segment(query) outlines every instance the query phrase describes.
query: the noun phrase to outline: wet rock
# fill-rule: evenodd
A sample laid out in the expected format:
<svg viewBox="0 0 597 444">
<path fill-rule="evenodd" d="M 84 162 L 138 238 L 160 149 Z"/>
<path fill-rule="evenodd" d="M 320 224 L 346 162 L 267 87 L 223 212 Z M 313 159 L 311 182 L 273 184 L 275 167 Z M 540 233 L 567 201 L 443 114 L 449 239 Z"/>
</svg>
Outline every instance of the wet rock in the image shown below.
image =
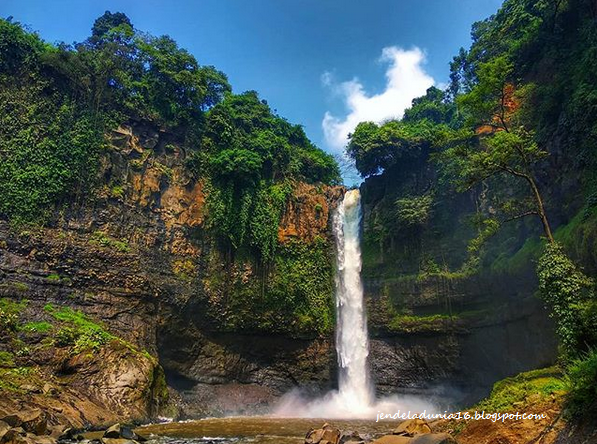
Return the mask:
<svg viewBox="0 0 597 444">
<path fill-rule="evenodd" d="M 106 444 L 128 444 L 130 443 L 119 442 L 115 441 L 132 441 L 142 442 L 147 440 L 143 437 L 138 435 L 129 427 L 117 423 L 112 426 L 105 431 L 102 440 Z M 110 439 L 109 443 L 105 441 Z"/>
<path fill-rule="evenodd" d="M 5 415 L 6 416 L 0 418 L 0 422 L 1 421 L 7 424 L 11 427 L 18 427 L 22 424 L 21 417 L 16 413 L 11 413 L 13 414 Z"/>
<path fill-rule="evenodd" d="M 448 434 L 444 433 L 439 433 L 435 434 L 429 434 L 419 435 L 413 438 L 411 444 L 457 444 L 457 441 L 453 437 Z"/>
<path fill-rule="evenodd" d="M 25 437 L 26 433 L 22 428 L 18 427 L 19 428 L 12 428 L 6 431 L 0 439 L 0 444 L 10 444 L 15 443 L 22 438 Z"/>
<path fill-rule="evenodd" d="M 47 431 L 47 421 L 45 413 L 40 409 L 32 409 L 4 416 L 0 421 L 2 421 L 14 428 L 22 428 L 25 432 L 29 432 L 38 435 L 44 435 Z"/>
<path fill-rule="evenodd" d="M 6 433 L 11 429 L 10 425 L 3 421 L 0 421 L 0 441 L 1 443 L 2 439 Z"/>
<path fill-rule="evenodd" d="M 52 437 L 56 439 L 60 439 L 64 440 L 73 438 L 73 430 L 65 425 L 54 425 L 48 427 L 48 434 Z"/>
<path fill-rule="evenodd" d="M 424 434 L 428 434 L 432 432 L 430 427 L 425 420 L 418 419 L 413 419 L 407 420 L 399 424 L 397 428 L 393 432 L 394 435 L 400 435 L 410 437 L 417 435 Z"/>
<path fill-rule="evenodd" d="M 359 435 L 358 432 L 354 431 L 355 432 L 344 432 L 340 438 L 339 443 L 340 444 L 364 444 L 365 442 L 364 438 Z"/>
<path fill-rule="evenodd" d="M 45 412 L 39 409 L 35 409 L 21 413 L 22 422 L 21 427 L 26 431 L 32 433 L 36 435 L 45 435 L 47 432 L 47 418 Z"/>
<path fill-rule="evenodd" d="M 413 438 L 397 435 L 385 435 L 375 440 L 370 444 L 413 444 Z"/>
<path fill-rule="evenodd" d="M 340 430 L 334 427 L 327 423 L 326 423 L 319 429 L 315 429 L 308 432 L 305 438 L 305 444 L 338 444 L 340 441 L 341 434 Z"/>
<path fill-rule="evenodd" d="M 102 444 L 136 444 L 136 441 L 128 439 L 120 438 L 101 438 L 101 440 L 100 440 Z"/>
</svg>

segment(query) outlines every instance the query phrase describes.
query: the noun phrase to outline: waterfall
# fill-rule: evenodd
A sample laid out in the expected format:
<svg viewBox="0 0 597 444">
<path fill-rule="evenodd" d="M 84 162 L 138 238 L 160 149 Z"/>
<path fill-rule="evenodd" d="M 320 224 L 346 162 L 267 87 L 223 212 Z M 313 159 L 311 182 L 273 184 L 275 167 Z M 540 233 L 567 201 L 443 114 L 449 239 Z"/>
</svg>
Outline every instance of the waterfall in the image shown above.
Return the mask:
<svg viewBox="0 0 597 444">
<path fill-rule="evenodd" d="M 333 218 L 333 229 L 337 250 L 336 296 L 336 347 L 339 369 L 338 390 L 330 392 L 318 399 L 307 399 L 298 388 L 284 395 L 272 414 L 279 417 L 340 418 L 344 419 L 357 418 L 375 419 L 377 412 L 414 411 L 412 412 L 432 411 L 436 408 L 426 400 L 407 395 L 397 395 L 376 399 L 368 365 L 369 345 L 361 271 L 360 228 L 361 220 L 361 206 L 359 189 L 348 191 Z"/>
<path fill-rule="evenodd" d="M 339 369 L 339 396 L 348 404 L 369 406 L 373 401 L 373 390 L 370 379 L 367 359 L 369 348 L 366 318 L 361 277 L 360 227 L 361 219 L 360 191 L 356 189 L 347 192 L 334 217 L 333 224 L 333 230 L 337 248 L 336 303 L 336 347 Z"/>
</svg>

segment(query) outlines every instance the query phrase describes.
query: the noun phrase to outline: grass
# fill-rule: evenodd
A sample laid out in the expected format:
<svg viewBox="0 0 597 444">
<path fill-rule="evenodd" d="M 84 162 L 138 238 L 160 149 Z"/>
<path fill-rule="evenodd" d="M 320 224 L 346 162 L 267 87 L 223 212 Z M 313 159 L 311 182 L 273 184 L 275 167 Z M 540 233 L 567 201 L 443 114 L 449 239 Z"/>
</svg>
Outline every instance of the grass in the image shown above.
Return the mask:
<svg viewBox="0 0 597 444">
<path fill-rule="evenodd" d="M 170 181 L 173 177 L 173 169 L 159 162 L 155 161 L 153 164 L 153 167 Z"/>
<path fill-rule="evenodd" d="M 53 325 L 48 322 L 42 321 L 38 322 L 29 322 L 23 325 L 20 329 L 25 332 L 30 333 L 47 333 L 53 329 Z"/>
<path fill-rule="evenodd" d="M 396 314 L 391 320 L 388 325 L 392 331 L 413 332 L 419 331 L 442 330 L 444 326 L 445 321 L 453 321 L 458 319 L 458 315 L 451 316 L 447 314 L 436 314 L 424 316 L 420 316 L 401 314 Z"/>
<path fill-rule="evenodd" d="M 124 196 L 124 188 L 120 185 L 115 185 L 110 189 L 110 193 L 111 197 L 115 198 L 120 199 Z"/>
<path fill-rule="evenodd" d="M 64 307 L 59 309 L 48 303 L 43 310 L 61 323 L 53 338 L 54 345 L 61 347 L 72 347 L 71 354 L 77 354 L 87 351 L 97 351 L 110 342 L 115 341 L 124 346 L 133 352 L 141 354 L 153 362 L 157 361 L 145 350 L 140 350 L 132 344 L 114 335 L 106 330 L 103 325 L 92 320 L 83 312 L 74 310 L 69 307 Z"/>
<path fill-rule="evenodd" d="M 494 384 L 492 391 L 489 397 L 483 400 L 472 408 L 479 411 L 483 410 L 487 412 L 500 412 L 521 411 L 525 408 L 537 405 L 541 403 L 552 399 L 552 397 L 564 396 L 569 388 L 561 368 L 553 366 L 548 368 L 540 369 L 518 374 L 516 376 L 504 379 Z"/>
<path fill-rule="evenodd" d="M 39 379 L 38 369 L 34 367 L 14 367 L 16 368 L 4 369 L 0 368 L 0 389 L 13 392 L 24 392 L 21 388 L 24 384 L 31 384 L 32 380 Z"/>
<path fill-rule="evenodd" d="M 99 350 L 103 345 L 116 338 L 115 336 L 105 330 L 101 325 L 96 323 L 91 320 L 83 313 L 72 309 L 68 307 L 58 309 L 48 303 L 43 309 L 55 319 L 68 325 L 61 327 L 57 332 L 55 338 L 56 345 L 61 346 L 73 346 L 72 354 L 77 354 L 85 350 Z"/>
<path fill-rule="evenodd" d="M 112 238 L 103 232 L 98 230 L 93 233 L 89 242 L 100 246 L 110 248 L 120 252 L 125 253 L 130 251 L 130 247 L 128 243 L 124 241 L 119 240 Z"/>
<path fill-rule="evenodd" d="M 18 302 L 8 298 L 2 298 L 0 301 L 0 332 L 13 332 L 17 330 L 19 323 L 20 313 L 26 308 L 28 301 L 24 299 Z"/>
<path fill-rule="evenodd" d="M 6 351 L 0 351 L 0 368 L 11 368 L 15 366 L 14 357 L 15 356 L 11 353 Z"/>
<path fill-rule="evenodd" d="M 578 417 L 587 416 L 597 416 L 597 351 L 593 350 L 584 356 L 572 362 L 568 369 L 568 381 L 570 392 L 566 405 L 569 415 Z"/>
</svg>

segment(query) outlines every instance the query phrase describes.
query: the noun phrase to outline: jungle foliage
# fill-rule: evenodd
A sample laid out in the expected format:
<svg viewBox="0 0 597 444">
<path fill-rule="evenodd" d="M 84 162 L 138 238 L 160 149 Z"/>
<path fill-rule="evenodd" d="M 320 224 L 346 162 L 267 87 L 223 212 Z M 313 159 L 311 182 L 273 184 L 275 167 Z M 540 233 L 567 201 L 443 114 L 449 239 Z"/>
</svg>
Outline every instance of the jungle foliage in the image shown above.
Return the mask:
<svg viewBox="0 0 597 444">
<path fill-rule="evenodd" d="M 212 225 L 217 234 L 236 248 L 240 245 L 254 246 L 261 257 L 270 259 L 274 248 L 272 235 L 266 230 L 278 220 L 284 200 L 283 184 L 295 180 L 330 183 L 339 182 L 338 168 L 333 159 L 310 142 L 300 126 L 293 125 L 274 113 L 254 92 L 233 95 L 225 74 L 212 67 L 200 65 L 194 57 L 168 36 L 154 36 L 135 29 L 125 14 L 107 12 L 95 21 L 89 38 L 81 43 L 50 45 L 20 24 L 9 19 L 0 22 L 0 216 L 13 222 L 43 224 L 51 221 L 57 209 L 83 203 L 96 183 L 96 173 L 107 131 L 128 120 L 141 120 L 181 135 L 190 154 L 187 165 L 191 173 L 210 180 L 212 188 L 210 203 L 215 210 Z M 253 212 L 259 216 L 250 225 L 246 215 Z"/>
<path fill-rule="evenodd" d="M 583 271 L 581 265 L 594 263 L 587 232 L 591 224 L 597 193 L 597 69 L 594 61 L 597 54 L 597 9 L 591 0 L 506 0 L 496 14 L 472 26 L 472 47 L 460 51 L 450 64 L 450 83 L 445 92 L 431 88 L 425 96 L 414 100 L 402 119 L 378 124 L 367 122 L 359 123 L 346 148 L 362 176 L 373 186 L 384 183 L 389 198 L 381 200 L 371 217 L 369 239 L 378 242 L 382 257 L 399 241 L 402 246 L 411 239 L 411 249 L 417 250 L 422 262 L 429 253 L 443 259 L 445 252 L 452 257 L 462 231 L 446 229 L 442 214 L 449 212 L 456 193 L 465 192 L 475 204 L 459 208 L 478 235 L 469 237 L 466 260 L 461 267 L 488 272 L 495 258 L 514 253 L 533 239 L 544 236 L 544 249 L 537 249 L 539 293 L 552 311 L 565 360 L 576 362 L 571 373 L 583 376 L 571 389 L 576 409 L 594 394 L 594 351 L 597 346 L 594 283 Z M 417 239 L 410 230 L 413 216 L 426 225 Z M 570 238 L 573 227 L 588 248 L 579 252 L 576 240 Z M 437 246 L 442 235 L 453 240 L 440 251 Z M 576 183 L 567 190 L 560 187 L 575 177 Z M 433 208 L 431 220 L 427 218 L 426 207 Z M 434 242 L 427 249 L 426 237 Z M 498 237 L 502 243 L 491 244 Z M 425 199 L 434 196 L 430 205 Z"/>
</svg>

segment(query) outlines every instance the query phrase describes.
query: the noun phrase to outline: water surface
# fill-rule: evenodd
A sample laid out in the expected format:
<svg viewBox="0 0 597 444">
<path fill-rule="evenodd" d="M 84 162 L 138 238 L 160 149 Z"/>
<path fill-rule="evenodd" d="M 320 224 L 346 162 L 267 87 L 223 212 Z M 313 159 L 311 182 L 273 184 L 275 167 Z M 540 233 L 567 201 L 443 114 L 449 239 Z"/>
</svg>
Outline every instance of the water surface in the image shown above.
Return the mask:
<svg viewBox="0 0 597 444">
<path fill-rule="evenodd" d="M 151 440 L 159 444 L 206 444 L 210 443 L 225 444 L 231 443 L 240 444 L 250 443 L 257 444 L 303 444 L 306 433 L 311 429 L 320 428 L 326 421 L 344 431 L 357 430 L 363 437 L 367 436 L 371 438 L 389 433 L 396 427 L 397 421 L 385 421 L 377 423 L 370 420 L 334 420 L 299 418 L 277 418 L 253 416 L 255 417 L 235 417 L 202 419 L 202 420 L 149 425 L 137 429 L 138 433 L 148 437 L 152 435 Z"/>
</svg>

